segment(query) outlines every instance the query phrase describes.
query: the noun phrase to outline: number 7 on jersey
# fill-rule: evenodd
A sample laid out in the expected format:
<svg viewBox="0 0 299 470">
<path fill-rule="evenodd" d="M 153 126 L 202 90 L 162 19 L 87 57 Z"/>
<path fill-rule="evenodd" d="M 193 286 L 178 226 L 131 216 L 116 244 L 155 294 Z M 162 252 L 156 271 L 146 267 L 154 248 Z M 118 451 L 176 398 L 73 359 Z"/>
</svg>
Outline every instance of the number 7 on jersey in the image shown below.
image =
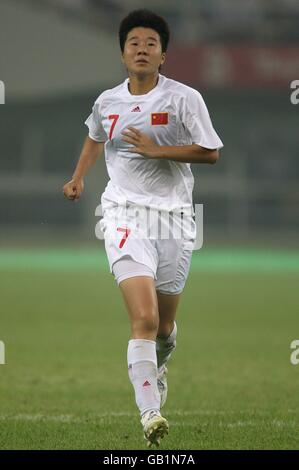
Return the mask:
<svg viewBox="0 0 299 470">
<path fill-rule="evenodd" d="M 114 115 L 109 115 L 108 118 L 109 120 L 113 120 L 110 130 L 109 135 L 109 140 L 113 139 L 112 138 L 113 131 L 117 121 L 119 117 L 118 113 L 116 116 L 116 114 Z"/>
</svg>

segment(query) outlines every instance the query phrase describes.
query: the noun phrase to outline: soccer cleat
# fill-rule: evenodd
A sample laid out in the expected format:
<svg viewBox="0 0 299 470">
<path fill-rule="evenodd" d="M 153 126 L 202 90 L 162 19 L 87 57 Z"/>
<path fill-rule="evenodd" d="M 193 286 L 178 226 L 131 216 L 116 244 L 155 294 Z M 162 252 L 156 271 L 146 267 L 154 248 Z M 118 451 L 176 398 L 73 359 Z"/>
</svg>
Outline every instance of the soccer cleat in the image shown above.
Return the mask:
<svg viewBox="0 0 299 470">
<path fill-rule="evenodd" d="M 160 407 L 162 408 L 166 402 L 168 389 L 167 383 L 167 379 L 166 375 L 168 371 L 167 367 L 164 365 L 159 368 L 158 373 L 157 380 L 157 384 L 160 395 L 160 399 L 161 399 L 160 403 Z"/>
<path fill-rule="evenodd" d="M 169 428 L 168 421 L 162 417 L 159 411 L 154 410 L 150 410 L 144 414 L 141 418 L 141 423 L 143 427 L 144 434 L 144 438 L 145 438 L 147 442 L 147 446 L 150 447 L 154 444 L 158 447 L 165 434 L 168 434 Z"/>
</svg>

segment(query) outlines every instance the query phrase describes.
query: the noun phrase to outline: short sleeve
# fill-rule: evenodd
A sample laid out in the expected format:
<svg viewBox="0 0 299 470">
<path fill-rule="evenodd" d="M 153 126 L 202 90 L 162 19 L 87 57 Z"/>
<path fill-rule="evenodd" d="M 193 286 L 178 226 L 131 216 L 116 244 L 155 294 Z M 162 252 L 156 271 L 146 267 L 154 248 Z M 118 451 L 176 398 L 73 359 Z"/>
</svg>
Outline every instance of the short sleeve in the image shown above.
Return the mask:
<svg viewBox="0 0 299 470">
<path fill-rule="evenodd" d="M 100 103 L 96 101 L 92 108 L 92 112 L 91 113 L 86 120 L 85 123 L 89 129 L 89 134 L 88 134 L 90 138 L 98 142 L 104 142 L 107 140 L 107 136 L 105 131 L 102 125 L 99 110 Z"/>
<path fill-rule="evenodd" d="M 191 139 L 193 144 L 196 144 L 208 149 L 219 149 L 223 147 L 223 143 L 216 132 L 212 124 L 207 107 L 200 93 L 196 90 L 191 90 L 187 95 L 184 101 L 181 119 L 187 133 Z"/>
</svg>

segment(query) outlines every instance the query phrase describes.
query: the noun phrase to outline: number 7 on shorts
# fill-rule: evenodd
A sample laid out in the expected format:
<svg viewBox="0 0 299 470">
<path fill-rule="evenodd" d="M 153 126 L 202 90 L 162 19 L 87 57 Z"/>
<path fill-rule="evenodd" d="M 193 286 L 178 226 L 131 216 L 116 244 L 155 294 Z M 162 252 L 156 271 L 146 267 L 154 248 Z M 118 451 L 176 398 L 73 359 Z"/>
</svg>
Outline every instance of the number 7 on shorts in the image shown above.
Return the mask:
<svg viewBox="0 0 299 470">
<path fill-rule="evenodd" d="M 124 232 L 123 238 L 121 240 L 119 246 L 119 248 L 122 248 L 131 231 L 129 228 L 123 228 L 119 227 L 118 226 L 117 231 L 122 232 Z"/>
</svg>

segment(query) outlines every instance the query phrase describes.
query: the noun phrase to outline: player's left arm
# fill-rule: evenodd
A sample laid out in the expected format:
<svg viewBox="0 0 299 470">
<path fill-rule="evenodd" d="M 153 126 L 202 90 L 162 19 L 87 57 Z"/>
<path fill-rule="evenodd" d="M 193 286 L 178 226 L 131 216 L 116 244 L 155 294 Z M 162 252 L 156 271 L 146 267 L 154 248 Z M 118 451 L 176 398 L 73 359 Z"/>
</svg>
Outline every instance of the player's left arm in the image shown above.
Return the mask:
<svg viewBox="0 0 299 470">
<path fill-rule="evenodd" d="M 146 134 L 133 127 L 128 127 L 128 131 L 122 132 L 123 136 L 123 140 L 133 145 L 134 146 L 127 151 L 140 154 L 147 158 L 154 159 L 164 159 L 187 163 L 204 163 L 215 164 L 219 157 L 219 153 L 218 149 L 208 149 L 196 144 L 177 146 L 161 146 L 157 144 Z"/>
</svg>

